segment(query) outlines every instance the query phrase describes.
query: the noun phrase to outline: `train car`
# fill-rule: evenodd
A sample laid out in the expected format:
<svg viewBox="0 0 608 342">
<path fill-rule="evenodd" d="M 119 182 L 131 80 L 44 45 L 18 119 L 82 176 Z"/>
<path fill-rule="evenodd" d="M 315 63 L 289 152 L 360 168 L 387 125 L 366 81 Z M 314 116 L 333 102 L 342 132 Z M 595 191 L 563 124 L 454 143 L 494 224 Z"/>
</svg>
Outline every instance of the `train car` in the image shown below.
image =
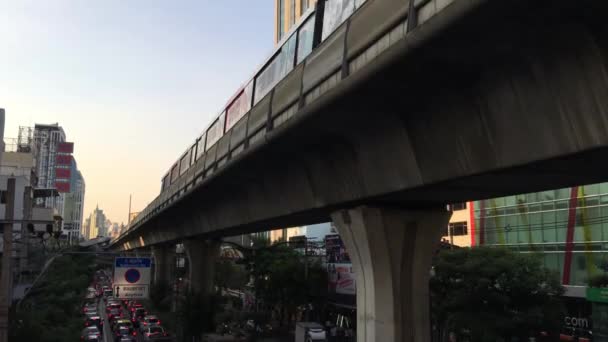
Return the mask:
<svg viewBox="0 0 608 342">
<path fill-rule="evenodd" d="M 176 194 L 186 189 L 196 175 L 202 174 L 206 177 L 231 157 L 241 152 L 245 147 L 244 139 L 230 139 L 231 134 L 238 136 L 247 134 L 250 142 L 258 136 L 263 136 L 266 129 L 266 121 L 254 126 L 255 132 L 250 131 L 254 125 L 242 123 L 244 117 L 256 110 L 256 106 L 268 101 L 273 88 L 297 68 L 316 50 L 320 43 L 329 38 L 335 30 L 364 4 L 367 0 L 319 0 L 315 6 L 308 9 L 299 20 L 284 36 L 270 55 L 228 100 L 217 116 L 171 166 L 161 180 L 161 190 L 159 196 L 153 200 L 131 224 L 135 225 L 141 220 L 146 218 L 155 208 L 162 207 Z M 339 70 L 341 66 L 338 64 L 335 69 Z"/>
</svg>

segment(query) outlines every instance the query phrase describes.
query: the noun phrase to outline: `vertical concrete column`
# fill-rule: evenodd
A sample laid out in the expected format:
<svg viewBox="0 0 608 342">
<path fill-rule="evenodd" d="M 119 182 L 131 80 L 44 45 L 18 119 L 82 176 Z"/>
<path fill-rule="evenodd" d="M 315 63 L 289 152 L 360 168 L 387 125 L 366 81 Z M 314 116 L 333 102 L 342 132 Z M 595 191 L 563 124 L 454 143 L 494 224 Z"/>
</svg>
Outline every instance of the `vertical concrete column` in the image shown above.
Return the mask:
<svg viewBox="0 0 608 342">
<path fill-rule="evenodd" d="M 190 286 L 189 290 L 194 293 L 205 295 L 211 294 L 214 286 L 215 264 L 219 256 L 221 242 L 219 241 L 193 239 L 184 241 L 184 249 L 188 258 Z"/>
<path fill-rule="evenodd" d="M 157 245 L 151 246 L 151 250 L 154 261 L 154 268 L 153 281 L 154 285 L 165 284 L 169 287 L 171 285 L 175 271 L 175 245 Z"/>
<path fill-rule="evenodd" d="M 335 212 L 332 217 L 350 256 L 356 276 L 357 304 L 357 342 L 369 341 L 400 342 L 405 341 L 430 342 L 429 278 L 432 258 L 438 247 L 442 233 L 448 224 L 451 213 L 444 208 L 432 210 L 408 210 L 366 207 L 359 207 L 354 209 Z"/>
</svg>

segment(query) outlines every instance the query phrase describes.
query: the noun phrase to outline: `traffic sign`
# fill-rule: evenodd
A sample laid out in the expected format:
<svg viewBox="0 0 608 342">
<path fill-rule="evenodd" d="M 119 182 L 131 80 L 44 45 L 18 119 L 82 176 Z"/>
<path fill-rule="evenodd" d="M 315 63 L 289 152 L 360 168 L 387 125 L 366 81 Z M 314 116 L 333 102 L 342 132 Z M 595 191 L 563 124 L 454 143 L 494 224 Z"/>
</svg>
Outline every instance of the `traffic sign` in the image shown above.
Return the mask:
<svg viewBox="0 0 608 342">
<path fill-rule="evenodd" d="M 151 258 L 136 258 L 120 257 L 115 259 L 114 268 L 114 293 L 117 298 L 125 299 L 134 298 L 148 298 L 148 288 L 150 284 L 151 266 Z"/>
<path fill-rule="evenodd" d="M 121 299 L 145 299 L 149 297 L 148 290 L 150 286 L 144 285 L 114 285 L 114 296 Z"/>
</svg>

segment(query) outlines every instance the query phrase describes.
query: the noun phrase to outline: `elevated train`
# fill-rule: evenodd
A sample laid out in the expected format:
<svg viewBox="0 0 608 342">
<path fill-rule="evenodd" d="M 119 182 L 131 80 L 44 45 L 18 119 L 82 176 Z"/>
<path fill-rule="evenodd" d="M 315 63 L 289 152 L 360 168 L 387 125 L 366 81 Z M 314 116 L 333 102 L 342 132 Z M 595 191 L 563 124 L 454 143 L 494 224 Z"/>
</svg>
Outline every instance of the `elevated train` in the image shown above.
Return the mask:
<svg viewBox="0 0 608 342">
<path fill-rule="evenodd" d="M 301 17 L 298 23 L 285 35 L 271 55 L 248 81 L 231 97 L 223 108 L 220 115 L 216 118 L 170 168 L 161 180 L 161 193 L 177 182 L 186 172 L 226 134 L 261 100 L 288 74 L 298 65 L 303 62 L 311 52 L 362 4 L 366 0 L 333 0 L 325 1 L 319 0 L 315 6 L 308 9 Z"/>
<path fill-rule="evenodd" d="M 318 0 L 315 6 L 308 9 L 290 31 L 286 33 L 272 53 L 248 80 L 239 88 L 222 109 L 220 113 L 169 169 L 162 178 L 160 194 L 133 220 L 128 230 L 119 236 L 117 240 L 128 234 L 141 223 L 157 213 L 200 181 L 214 172 L 231 158 L 247 150 L 249 145 L 256 144 L 263 139 L 267 131 L 279 126 L 298 113 L 299 109 L 314 101 L 325 92 L 334 87 L 347 75 L 356 72 L 390 46 L 402 40 L 411 29 L 435 15 L 439 10 L 439 0 Z M 445 7 L 456 0 L 441 0 L 441 9 Z M 409 13 L 416 14 L 415 20 L 408 20 Z"/>
</svg>

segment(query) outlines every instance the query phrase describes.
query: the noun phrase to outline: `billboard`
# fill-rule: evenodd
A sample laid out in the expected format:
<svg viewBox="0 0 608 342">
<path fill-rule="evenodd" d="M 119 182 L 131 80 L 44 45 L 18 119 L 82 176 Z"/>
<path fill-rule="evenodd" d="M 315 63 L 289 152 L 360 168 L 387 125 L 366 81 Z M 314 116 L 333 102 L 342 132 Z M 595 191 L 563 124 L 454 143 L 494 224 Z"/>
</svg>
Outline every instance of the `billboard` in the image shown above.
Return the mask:
<svg viewBox="0 0 608 342">
<path fill-rule="evenodd" d="M 56 170 L 55 178 L 59 178 L 68 179 L 71 177 L 71 169 L 67 168 L 58 168 L 54 169 Z"/>
<path fill-rule="evenodd" d="M 71 165 L 72 157 L 72 155 L 59 155 L 59 153 L 56 157 L 56 164 L 59 165 Z"/>
<path fill-rule="evenodd" d="M 329 293 L 332 293 L 348 295 L 356 295 L 356 290 L 355 275 L 352 269 L 352 263 L 328 263 L 327 265 L 329 288 Z"/>
<path fill-rule="evenodd" d="M 60 153 L 64 153 L 69 154 L 73 153 L 74 148 L 74 144 L 71 142 L 61 142 L 63 143 L 59 143 L 57 147 L 57 152 Z"/>
<path fill-rule="evenodd" d="M 55 182 L 55 187 L 59 193 L 69 193 L 70 191 L 70 183 L 68 182 Z"/>
</svg>

